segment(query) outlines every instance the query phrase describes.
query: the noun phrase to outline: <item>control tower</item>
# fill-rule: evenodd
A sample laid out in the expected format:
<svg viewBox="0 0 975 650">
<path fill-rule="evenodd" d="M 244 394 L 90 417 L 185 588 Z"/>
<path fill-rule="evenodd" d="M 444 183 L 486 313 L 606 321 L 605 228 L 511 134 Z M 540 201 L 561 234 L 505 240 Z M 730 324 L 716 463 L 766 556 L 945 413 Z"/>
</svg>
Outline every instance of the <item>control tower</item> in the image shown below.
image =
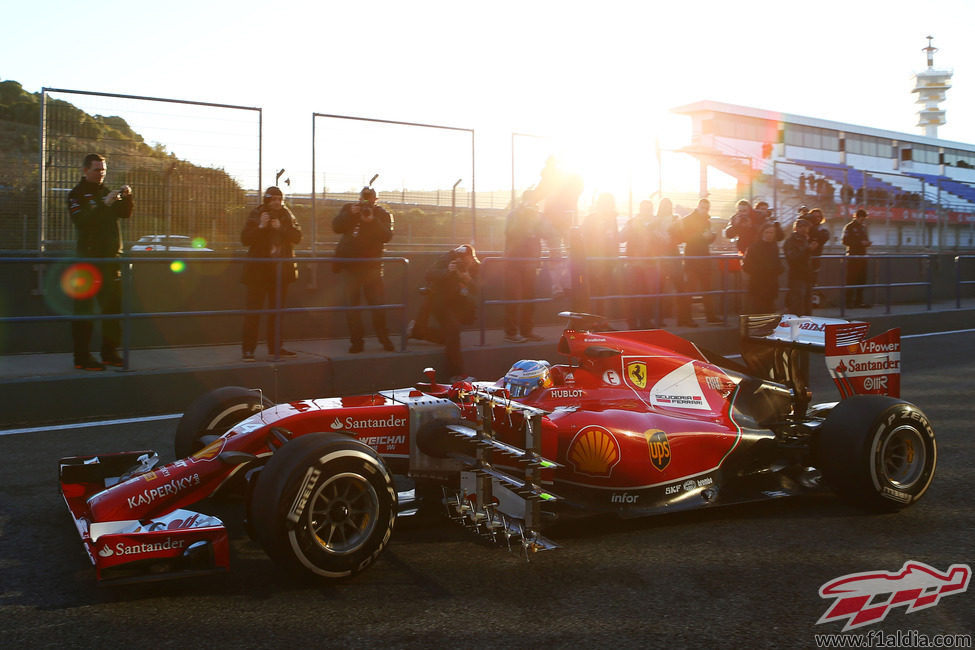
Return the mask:
<svg viewBox="0 0 975 650">
<path fill-rule="evenodd" d="M 919 118 L 917 126 L 923 127 L 925 136 L 936 138 L 938 127 L 946 122 L 945 111 L 939 108 L 939 104 L 945 100 L 947 90 L 951 87 L 950 82 L 953 72 L 945 70 L 936 70 L 933 66 L 933 56 L 937 49 L 932 44 L 933 37 L 928 35 L 928 46 L 921 49 L 927 53 L 927 70 L 915 74 L 916 83 L 912 92 L 917 94 L 916 103 L 924 106 L 918 113 Z"/>
</svg>

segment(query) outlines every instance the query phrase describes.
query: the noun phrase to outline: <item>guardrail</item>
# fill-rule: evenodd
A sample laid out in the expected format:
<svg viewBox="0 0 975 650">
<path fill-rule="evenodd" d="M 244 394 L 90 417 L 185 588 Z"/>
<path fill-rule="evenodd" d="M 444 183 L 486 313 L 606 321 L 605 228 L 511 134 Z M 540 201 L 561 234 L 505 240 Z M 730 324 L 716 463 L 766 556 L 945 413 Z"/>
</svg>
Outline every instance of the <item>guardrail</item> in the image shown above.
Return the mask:
<svg viewBox="0 0 975 650">
<path fill-rule="evenodd" d="M 478 317 L 480 333 L 480 346 L 486 345 L 486 306 L 500 305 L 504 306 L 531 303 L 546 303 L 551 302 L 555 299 L 551 296 L 526 299 L 485 299 L 485 287 L 483 279 L 486 275 L 489 267 L 509 262 L 536 262 L 542 265 L 567 262 L 567 257 L 514 257 L 492 256 L 482 256 L 480 260 L 484 270 L 480 273 L 481 283 L 479 290 L 479 304 Z"/>
<path fill-rule="evenodd" d="M 971 260 L 975 259 L 975 255 L 959 255 L 954 257 L 955 285 L 956 308 L 961 308 L 961 300 L 962 286 L 967 285 L 975 285 L 975 280 L 961 280 L 961 264 L 963 260 Z"/>
<path fill-rule="evenodd" d="M 580 259 L 571 255 L 556 257 L 507 258 L 499 255 L 482 257 L 479 321 L 480 345 L 486 344 L 487 310 L 495 306 L 550 303 L 557 299 L 550 294 L 524 299 L 490 298 L 486 295 L 488 268 L 510 262 L 535 262 L 542 268 L 555 264 L 569 264 L 568 277 L 571 281 L 572 309 L 580 310 L 585 303 L 601 305 L 599 310 L 608 315 L 613 301 L 624 304 L 643 299 L 656 299 L 650 310 L 659 324 L 665 301 L 686 301 L 685 306 L 697 296 L 704 296 L 715 300 L 714 311 L 723 321 L 733 314 L 739 299 L 747 293 L 742 274 L 738 269 L 739 257 L 732 255 L 648 257 L 596 257 Z M 121 320 L 123 369 L 129 369 L 131 323 L 141 319 L 274 314 L 279 320 L 276 324 L 277 340 L 274 350 L 280 348 L 280 318 L 285 314 L 382 310 L 402 312 L 400 351 L 407 350 L 411 287 L 407 272 L 410 262 L 407 257 L 357 258 L 337 258 L 329 256 L 298 256 L 293 259 L 193 256 L 193 264 L 268 262 L 282 264 L 296 261 L 302 263 L 351 264 L 376 263 L 404 265 L 398 301 L 379 305 L 288 307 L 281 304 L 262 309 L 202 309 L 183 311 L 134 311 L 133 306 L 133 279 L 140 266 L 187 262 L 186 256 L 153 255 L 115 258 L 43 257 L 0 257 L 0 264 L 17 263 L 37 264 L 118 263 L 122 271 L 122 311 L 117 315 L 92 314 L 88 315 L 60 314 L 0 317 L 0 324 L 82 320 Z M 846 313 L 845 291 L 857 288 L 883 290 L 886 313 L 890 314 L 894 291 L 910 288 L 924 288 L 927 309 L 932 310 L 934 278 L 934 255 L 885 255 L 866 256 L 826 255 L 819 258 L 826 264 L 837 264 L 831 269 L 840 282 L 813 286 L 814 291 L 836 291 L 840 297 L 837 303 L 841 317 Z M 633 288 L 601 295 L 587 295 L 588 269 L 595 262 L 613 267 L 622 279 L 628 264 L 651 264 L 661 281 L 649 291 L 636 293 Z M 689 289 L 683 279 L 683 263 L 692 260 L 712 260 L 711 288 L 705 291 Z M 878 281 L 855 285 L 846 283 L 847 263 L 857 259 L 868 259 Z M 961 267 L 964 260 L 975 259 L 975 255 L 959 255 L 954 258 L 956 307 L 960 308 L 962 287 L 975 284 L 975 280 L 963 280 Z M 894 282 L 894 262 L 917 260 L 917 280 Z M 672 291 L 663 290 L 662 279 L 670 276 Z"/>
<path fill-rule="evenodd" d="M 815 286 L 814 290 L 834 289 L 839 290 L 842 296 L 847 289 L 868 288 L 885 288 L 885 313 L 889 314 L 891 310 L 891 293 L 893 288 L 926 287 L 926 305 L 929 312 L 932 308 L 934 255 L 886 255 L 880 256 L 824 255 L 818 259 L 841 259 L 841 273 L 842 283 L 838 285 Z M 846 284 L 847 268 L 849 260 L 864 260 L 883 261 L 886 282 L 869 284 Z M 891 282 L 892 275 L 891 262 L 898 259 L 905 260 L 913 259 L 926 263 L 926 280 L 914 282 Z M 844 316 L 847 308 L 844 295 L 844 299 L 839 301 L 840 309 L 840 315 Z"/>
<path fill-rule="evenodd" d="M 580 272 L 578 266 L 580 262 L 586 269 L 593 263 L 602 263 L 612 266 L 618 273 L 632 263 L 653 264 L 658 288 L 668 276 L 676 290 L 639 293 L 625 292 L 583 296 L 588 303 L 626 302 L 642 299 L 656 299 L 653 309 L 656 322 L 662 321 L 663 299 L 692 301 L 697 296 L 715 298 L 714 313 L 727 322 L 730 311 L 747 292 L 739 270 L 741 258 L 733 255 L 711 255 L 707 256 L 603 257 L 589 257 L 582 261 L 569 258 L 574 266 L 570 274 L 573 281 L 572 291 L 584 291 L 586 271 Z M 818 259 L 824 261 L 834 261 L 838 266 L 839 284 L 813 285 L 813 291 L 834 291 L 840 296 L 837 302 L 841 316 L 846 316 L 845 292 L 850 289 L 884 289 L 885 312 L 890 314 L 894 290 L 916 287 L 924 288 L 926 307 L 930 312 L 933 303 L 934 269 L 933 255 L 915 254 L 886 254 L 879 256 L 822 255 Z M 691 260 L 711 260 L 714 264 L 711 288 L 704 290 L 689 289 L 684 276 L 683 263 Z M 881 263 L 882 281 L 862 284 L 846 284 L 847 266 L 850 260 L 866 259 L 872 264 Z M 485 343 L 486 322 L 485 307 L 529 303 L 547 303 L 553 301 L 553 296 L 544 296 L 527 299 L 485 299 L 482 286 L 479 317 L 481 346 Z M 925 278 L 917 281 L 894 282 L 893 261 L 916 260 L 919 264 L 918 277 Z M 540 266 L 566 261 L 564 257 L 511 258 L 492 256 L 482 258 L 482 263 L 537 262 Z M 975 284 L 975 281 L 960 281 L 960 271 L 956 271 L 958 284 Z M 787 293 L 787 287 L 780 287 L 780 294 Z M 975 255 L 955 257 L 974 259 Z M 960 287 L 957 302 L 960 308 Z"/>
<path fill-rule="evenodd" d="M 281 346 L 281 315 L 289 313 L 339 312 L 383 310 L 403 310 L 400 350 L 406 350 L 406 314 L 409 307 L 407 273 L 402 273 L 401 302 L 376 305 L 301 307 L 286 307 L 281 304 L 282 274 L 280 270 L 281 265 L 295 262 L 361 264 L 377 262 L 410 265 L 406 257 L 358 258 L 340 258 L 329 256 L 297 256 L 293 258 L 270 258 L 193 256 L 193 263 L 211 264 L 228 262 L 236 264 L 259 263 L 273 263 L 278 266 L 276 291 L 277 303 L 274 307 L 259 309 L 230 309 L 152 312 L 148 311 L 134 312 L 132 307 L 134 267 L 153 264 L 170 264 L 186 261 L 186 256 L 154 256 L 149 257 L 88 258 L 82 257 L 0 257 L 0 264 L 15 263 L 76 265 L 74 264 L 118 264 L 121 271 L 122 293 L 122 305 L 120 314 L 67 314 L 0 317 L 0 324 L 16 324 L 38 322 L 91 320 L 121 320 L 122 326 L 121 355 L 123 359 L 122 370 L 129 370 L 131 322 L 139 319 L 215 316 L 228 316 L 273 314 L 276 318 L 275 327 L 276 337 L 273 348 L 277 351 Z M 275 351 L 274 360 L 280 358 Z"/>
</svg>

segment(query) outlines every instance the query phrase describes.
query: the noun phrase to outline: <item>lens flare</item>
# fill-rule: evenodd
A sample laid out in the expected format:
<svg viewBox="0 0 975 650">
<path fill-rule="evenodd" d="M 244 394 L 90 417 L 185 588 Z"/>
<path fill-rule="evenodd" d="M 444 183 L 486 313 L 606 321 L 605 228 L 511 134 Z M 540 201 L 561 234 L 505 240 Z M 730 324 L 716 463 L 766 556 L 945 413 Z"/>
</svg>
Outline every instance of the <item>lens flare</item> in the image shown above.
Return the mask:
<svg viewBox="0 0 975 650">
<path fill-rule="evenodd" d="M 178 274 L 183 272 L 186 268 L 185 262 L 181 260 L 176 260 L 170 263 L 170 270 L 174 273 Z"/>
<path fill-rule="evenodd" d="M 192 244 L 191 244 L 193 248 L 201 249 L 206 248 L 207 244 L 207 240 L 202 237 L 196 237 L 192 239 Z"/>
<path fill-rule="evenodd" d="M 97 294 L 103 283 L 102 275 L 98 268 L 89 263 L 77 263 L 69 266 L 61 273 L 60 284 L 63 294 L 75 300 L 83 300 L 91 298 Z"/>
</svg>

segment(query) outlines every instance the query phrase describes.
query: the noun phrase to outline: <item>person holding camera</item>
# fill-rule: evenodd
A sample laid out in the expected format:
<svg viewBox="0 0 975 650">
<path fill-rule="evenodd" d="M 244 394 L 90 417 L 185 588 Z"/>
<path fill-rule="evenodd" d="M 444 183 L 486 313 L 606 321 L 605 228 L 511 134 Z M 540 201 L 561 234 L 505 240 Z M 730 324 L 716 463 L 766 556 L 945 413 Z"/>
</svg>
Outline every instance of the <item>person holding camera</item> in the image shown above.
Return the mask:
<svg viewBox="0 0 975 650">
<path fill-rule="evenodd" d="M 460 341 L 460 333 L 463 325 L 468 325 L 474 321 L 476 310 L 474 295 L 477 285 L 480 262 L 472 245 L 466 244 L 457 247 L 440 257 L 426 274 L 428 292 L 425 298 L 429 300 L 430 311 L 439 323 L 440 331 L 432 336 L 441 339 L 445 346 L 446 360 L 446 374 L 451 382 L 465 378 Z"/>
<path fill-rule="evenodd" d="M 697 208 L 680 220 L 675 230 L 677 243 L 684 243 L 684 269 L 685 283 L 683 287 L 685 291 L 701 291 L 707 323 L 720 323 L 724 320 L 718 316 L 713 307 L 713 300 L 710 294 L 712 267 L 710 259 L 706 259 L 710 254 L 710 245 L 715 239 L 710 222 L 710 200 L 703 198 L 699 200 Z M 678 304 L 679 308 L 678 324 L 682 326 L 697 327 L 691 316 L 691 296 L 682 296 Z"/>
<path fill-rule="evenodd" d="M 748 279 L 746 310 L 747 314 L 767 314 L 774 313 L 779 290 L 779 276 L 783 269 L 778 244 L 776 240 L 777 234 L 776 223 L 767 220 L 759 230 L 758 239 L 752 242 L 745 253 L 742 264 L 742 268 Z"/>
<path fill-rule="evenodd" d="M 77 254 L 82 257 L 117 259 L 123 252 L 119 220 L 130 218 L 134 206 L 131 189 L 127 184 L 116 190 L 109 190 L 104 184 L 107 168 L 105 156 L 91 153 L 84 158 L 81 181 L 68 194 L 69 213 L 77 233 Z M 71 323 L 75 369 L 88 371 L 103 371 L 106 365 L 121 367 L 125 362 L 118 352 L 121 336 L 121 321 L 116 318 L 102 319 L 102 341 L 100 362 L 93 357 L 89 349 L 94 320 L 75 320 Z M 121 283 L 121 267 L 119 261 L 104 261 L 96 264 L 92 280 L 93 291 L 81 292 L 85 297 L 75 296 L 74 311 L 76 315 L 92 315 L 96 299 L 103 316 L 118 315 L 121 311 L 122 288 Z M 101 286 L 96 285 L 100 274 Z"/>
<path fill-rule="evenodd" d="M 376 191 L 370 187 L 365 187 L 360 191 L 359 202 L 345 204 L 332 222 L 333 231 L 341 235 L 335 251 L 335 257 L 349 260 L 360 259 L 364 261 L 335 262 L 332 270 L 343 275 L 343 289 L 347 306 L 358 307 L 363 297 L 368 305 L 379 305 L 384 303 L 383 267 L 380 259 L 384 253 L 384 245 L 393 237 L 394 221 L 392 215 L 376 203 Z M 364 348 L 364 334 L 361 311 L 357 309 L 346 312 L 351 342 L 349 353 L 361 353 Z M 373 309 L 372 314 L 373 330 L 384 350 L 393 351 L 394 347 L 388 335 L 384 310 Z"/>
<path fill-rule="evenodd" d="M 759 236 L 758 230 L 751 204 L 748 200 L 743 199 L 738 201 L 735 214 L 730 217 L 729 222 L 723 233 L 726 238 L 735 241 L 740 256 L 744 256 L 751 245 Z"/>
<path fill-rule="evenodd" d="M 847 259 L 846 272 L 846 308 L 867 308 L 871 305 L 864 303 L 864 290 L 863 286 L 867 281 L 867 248 L 872 245 L 866 225 L 867 213 L 863 208 L 856 210 L 852 220 L 845 225 L 842 235 L 842 242 L 846 249 L 846 255 L 852 259 Z"/>
<path fill-rule="evenodd" d="M 245 264 L 242 281 L 247 287 L 245 306 L 247 310 L 263 309 L 266 301 L 269 310 L 284 306 L 288 286 L 297 279 L 297 264 L 294 260 L 294 246 L 301 241 L 302 232 L 292 212 L 285 206 L 283 192 L 277 187 L 272 186 L 265 191 L 262 204 L 254 209 L 249 215 L 241 235 L 241 242 L 248 247 L 248 258 L 280 258 L 288 261 L 250 261 Z M 242 359 L 246 362 L 253 362 L 258 338 L 260 314 L 249 313 L 245 315 L 242 338 Z M 281 314 L 272 313 L 267 315 L 267 347 L 270 355 L 285 358 L 296 357 L 295 353 L 279 345 L 278 336 Z"/>
<path fill-rule="evenodd" d="M 785 299 L 786 309 L 789 313 L 799 316 L 811 314 L 811 288 L 813 283 L 812 248 L 810 244 L 809 236 L 811 225 L 810 221 L 797 218 L 793 223 L 793 232 L 785 241 L 783 245 L 783 252 L 787 265 L 787 271 L 788 291 Z"/>
</svg>

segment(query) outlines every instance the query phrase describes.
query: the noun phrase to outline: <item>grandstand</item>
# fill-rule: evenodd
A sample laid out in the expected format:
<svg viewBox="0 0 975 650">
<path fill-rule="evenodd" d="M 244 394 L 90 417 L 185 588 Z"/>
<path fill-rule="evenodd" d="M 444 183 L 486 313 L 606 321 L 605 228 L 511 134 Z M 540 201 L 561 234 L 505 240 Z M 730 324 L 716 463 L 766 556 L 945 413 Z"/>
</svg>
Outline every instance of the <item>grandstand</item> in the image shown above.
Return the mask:
<svg viewBox="0 0 975 650">
<path fill-rule="evenodd" d="M 692 119 L 692 143 L 681 150 L 694 156 L 702 166 L 702 194 L 707 192 L 707 168 L 715 168 L 738 179 L 739 194 L 768 200 L 782 224 L 791 224 L 800 205 L 822 208 L 827 216 L 827 225 L 836 236 L 855 209 L 864 207 L 870 215 L 871 235 L 876 244 L 896 249 L 954 249 L 975 247 L 975 146 L 921 135 L 898 132 L 711 101 L 702 101 L 672 109 Z"/>
</svg>

